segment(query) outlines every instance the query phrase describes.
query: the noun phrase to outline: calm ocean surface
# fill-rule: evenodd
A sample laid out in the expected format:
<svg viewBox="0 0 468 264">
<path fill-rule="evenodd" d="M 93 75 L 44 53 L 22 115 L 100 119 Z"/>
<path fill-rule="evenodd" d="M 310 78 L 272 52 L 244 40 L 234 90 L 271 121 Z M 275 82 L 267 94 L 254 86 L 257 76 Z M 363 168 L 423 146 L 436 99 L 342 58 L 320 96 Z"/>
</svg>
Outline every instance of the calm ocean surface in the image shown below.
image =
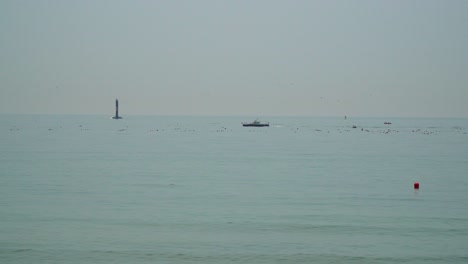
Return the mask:
<svg viewBox="0 0 468 264">
<path fill-rule="evenodd" d="M 305 263 L 468 263 L 468 119 L 295 118 L 291 117 L 274 117 L 264 118 L 272 125 L 267 128 L 243 128 L 240 123 L 253 119 L 238 117 L 178 117 L 126 116 L 121 120 L 112 120 L 104 116 L 54 116 L 0 115 L 0 263 Z M 413 190 L 414 181 L 420 182 L 420 190 Z"/>
</svg>

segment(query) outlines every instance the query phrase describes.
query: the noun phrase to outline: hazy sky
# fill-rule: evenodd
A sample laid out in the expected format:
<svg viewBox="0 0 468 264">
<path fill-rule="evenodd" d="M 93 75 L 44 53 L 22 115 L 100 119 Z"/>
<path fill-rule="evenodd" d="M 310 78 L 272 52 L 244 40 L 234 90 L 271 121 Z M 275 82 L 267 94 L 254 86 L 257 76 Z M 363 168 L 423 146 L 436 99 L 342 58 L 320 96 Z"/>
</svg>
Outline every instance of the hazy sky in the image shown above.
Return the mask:
<svg viewBox="0 0 468 264">
<path fill-rule="evenodd" d="M 443 0 L 334 1 L 254 0 L 128 1 L 0 0 L 0 113 L 93 114 L 113 115 L 115 98 L 119 98 L 121 114 L 188 115 L 240 115 L 373 116 L 468 117 L 468 1 Z"/>
</svg>

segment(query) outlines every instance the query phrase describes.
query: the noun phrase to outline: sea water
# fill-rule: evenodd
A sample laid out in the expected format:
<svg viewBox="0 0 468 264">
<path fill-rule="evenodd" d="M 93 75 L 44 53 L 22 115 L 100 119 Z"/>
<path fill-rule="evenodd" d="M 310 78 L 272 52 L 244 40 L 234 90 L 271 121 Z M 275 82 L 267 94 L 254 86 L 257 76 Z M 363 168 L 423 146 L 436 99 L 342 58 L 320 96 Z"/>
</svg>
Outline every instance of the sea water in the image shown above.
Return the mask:
<svg viewBox="0 0 468 264">
<path fill-rule="evenodd" d="M 468 119 L 346 118 L 267 117 L 271 127 L 242 127 L 241 122 L 252 121 L 250 117 L 233 117 L 127 116 L 118 121 L 104 116 L 77 116 L 1 115 L 0 123 L 0 263 L 403 263 L 468 263 Z M 413 189 L 413 182 L 420 182 L 420 190 Z"/>
</svg>

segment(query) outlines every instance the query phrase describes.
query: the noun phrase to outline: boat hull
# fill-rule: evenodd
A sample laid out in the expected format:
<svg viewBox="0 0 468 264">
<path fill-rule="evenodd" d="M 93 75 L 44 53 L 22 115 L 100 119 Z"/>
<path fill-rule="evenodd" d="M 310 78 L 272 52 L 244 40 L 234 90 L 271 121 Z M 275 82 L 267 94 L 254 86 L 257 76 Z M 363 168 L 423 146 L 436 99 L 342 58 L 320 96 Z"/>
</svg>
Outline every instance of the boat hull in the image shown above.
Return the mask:
<svg viewBox="0 0 468 264">
<path fill-rule="evenodd" d="M 269 124 L 255 124 L 243 123 L 242 125 L 245 127 L 269 127 Z"/>
</svg>

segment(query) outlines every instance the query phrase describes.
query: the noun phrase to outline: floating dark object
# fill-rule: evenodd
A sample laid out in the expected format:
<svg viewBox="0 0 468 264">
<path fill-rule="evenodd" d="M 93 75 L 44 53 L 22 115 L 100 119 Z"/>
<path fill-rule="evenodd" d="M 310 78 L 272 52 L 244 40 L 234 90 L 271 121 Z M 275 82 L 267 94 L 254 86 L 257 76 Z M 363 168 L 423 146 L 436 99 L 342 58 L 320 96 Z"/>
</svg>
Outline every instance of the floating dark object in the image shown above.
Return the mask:
<svg viewBox="0 0 468 264">
<path fill-rule="evenodd" d="M 393 123 L 390 122 L 384 122 L 384 124 L 389 125 Z"/>
</svg>

